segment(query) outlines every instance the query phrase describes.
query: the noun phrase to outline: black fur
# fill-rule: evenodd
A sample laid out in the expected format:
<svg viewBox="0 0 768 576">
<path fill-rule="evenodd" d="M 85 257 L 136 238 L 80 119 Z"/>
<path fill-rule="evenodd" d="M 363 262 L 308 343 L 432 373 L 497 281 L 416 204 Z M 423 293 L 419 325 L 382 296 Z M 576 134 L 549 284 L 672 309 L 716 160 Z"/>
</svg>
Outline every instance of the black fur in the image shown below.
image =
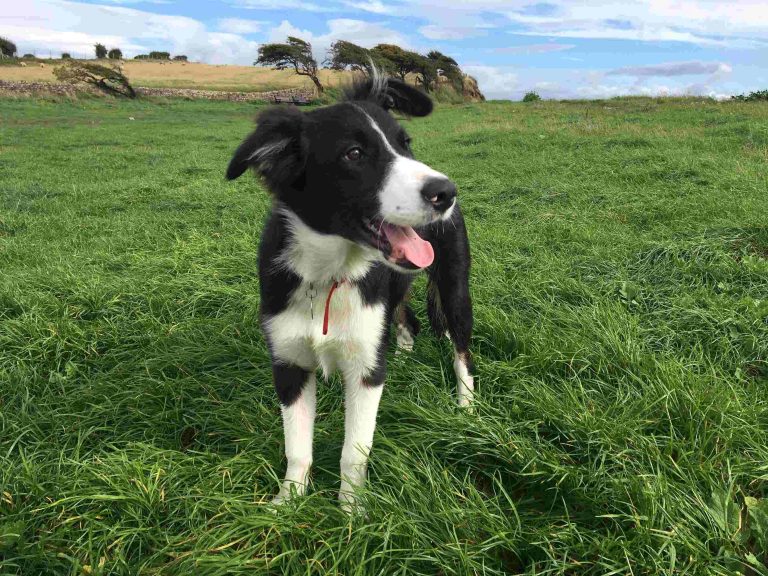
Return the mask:
<svg viewBox="0 0 768 576">
<path fill-rule="evenodd" d="M 379 77 L 365 79 L 354 84 L 351 89 L 345 91 L 345 98 L 349 101 L 365 101 L 372 102 L 387 110 L 393 110 L 409 116 L 423 117 L 429 115 L 433 109 L 433 104 L 428 95 L 414 87 L 396 79 L 384 79 Z"/>
<path fill-rule="evenodd" d="M 411 116 L 427 116 L 432 110 L 432 101 L 423 92 L 398 80 L 374 78 L 357 84 L 348 91 L 344 102 L 303 113 L 293 107 L 272 107 L 259 114 L 256 130 L 241 143 L 234 154 L 226 173 L 227 179 L 236 179 L 251 166 L 262 176 L 279 209 L 272 212 L 264 228 L 259 249 L 259 269 L 262 317 L 274 316 L 287 307 L 291 296 L 302 283 L 302 278 L 282 264 L 281 257 L 293 237 L 282 208 L 294 214 L 311 229 L 322 234 L 336 235 L 363 245 L 367 233 L 361 222 L 378 214 L 380 207 L 378 195 L 393 156 L 382 145 L 381 136 L 371 125 L 369 118 L 373 120 L 397 154 L 412 159 L 408 135 L 387 111 L 394 111 Z M 433 328 L 441 335 L 447 330 L 457 350 L 469 357 L 469 344 L 472 328 L 472 309 L 468 283 L 470 259 L 468 238 L 460 208 L 456 204 L 450 218 L 415 228 L 416 232 L 433 246 L 436 261 L 427 269 L 430 284 L 429 315 Z M 418 321 L 405 300 L 414 276 L 379 262 L 372 265 L 365 277 L 353 283 L 367 304 L 385 303 L 387 325 L 393 321 L 398 307 L 402 302 L 406 324 L 414 336 L 418 331 Z M 274 371 L 275 384 L 281 403 L 289 406 L 298 396 L 306 380 L 307 369 L 275 362 Z M 385 337 L 379 345 L 377 366 L 363 379 L 368 386 L 382 384 L 385 378 L 387 341 Z M 365 153 L 365 162 L 345 161 L 345 153 L 357 146 Z M 451 196 L 439 210 L 445 210 L 453 200 Z M 320 305 L 316 314 L 323 314 Z"/>
<path fill-rule="evenodd" d="M 299 367 L 276 362 L 272 365 L 274 385 L 279 399 L 282 404 L 287 406 L 293 403 L 299 396 L 307 380 L 309 372 Z"/>
</svg>

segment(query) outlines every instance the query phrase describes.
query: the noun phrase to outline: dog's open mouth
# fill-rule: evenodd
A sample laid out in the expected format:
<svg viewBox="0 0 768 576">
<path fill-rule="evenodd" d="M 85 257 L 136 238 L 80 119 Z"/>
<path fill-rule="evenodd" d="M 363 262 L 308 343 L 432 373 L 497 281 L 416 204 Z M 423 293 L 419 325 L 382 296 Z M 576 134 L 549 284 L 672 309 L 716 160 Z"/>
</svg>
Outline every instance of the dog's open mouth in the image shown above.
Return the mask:
<svg viewBox="0 0 768 576">
<path fill-rule="evenodd" d="M 419 269 L 429 266 L 434 261 L 434 251 L 432 245 L 427 241 L 421 238 L 412 227 L 392 224 L 380 218 L 374 218 L 363 222 L 367 241 L 374 247 L 381 251 L 388 261 L 404 268 Z"/>
</svg>

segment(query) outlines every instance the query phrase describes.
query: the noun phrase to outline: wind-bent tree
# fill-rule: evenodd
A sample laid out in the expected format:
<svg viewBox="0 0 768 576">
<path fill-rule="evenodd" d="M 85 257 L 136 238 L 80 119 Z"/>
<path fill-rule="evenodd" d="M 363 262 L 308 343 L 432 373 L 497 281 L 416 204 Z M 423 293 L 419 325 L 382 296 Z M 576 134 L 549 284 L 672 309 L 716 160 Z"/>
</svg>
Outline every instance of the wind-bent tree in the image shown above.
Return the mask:
<svg viewBox="0 0 768 576">
<path fill-rule="evenodd" d="M 109 59 L 118 60 L 122 59 L 123 55 L 122 56 L 122 51 L 118 48 L 114 48 L 110 50 L 109 49 L 108 56 Z"/>
<path fill-rule="evenodd" d="M 319 94 L 323 93 L 324 89 L 318 77 L 318 64 L 312 55 L 311 44 L 299 38 L 289 36 L 286 43 L 264 44 L 258 48 L 258 58 L 253 64 L 258 65 L 267 65 L 279 70 L 293 68 L 297 75 L 308 76 L 314 83 Z"/>
<path fill-rule="evenodd" d="M 0 57 L 14 57 L 17 51 L 17 48 L 14 42 L 9 39 L 0 36 Z"/>
<path fill-rule="evenodd" d="M 342 40 L 339 40 L 331 44 L 329 51 L 329 56 L 327 62 L 333 70 L 344 70 L 349 69 L 353 71 L 368 73 L 370 72 L 370 67 L 371 55 L 369 50 L 350 42 Z"/>
<path fill-rule="evenodd" d="M 56 68 L 53 73 L 59 80 L 73 84 L 84 83 L 95 87 L 109 94 L 134 98 L 136 94 L 128 79 L 119 69 L 117 65 L 105 65 L 68 59 L 65 64 Z"/>
<path fill-rule="evenodd" d="M 102 44 L 98 43 L 94 45 L 96 58 L 98 59 L 102 59 L 106 58 L 108 53 L 107 48 Z"/>
<path fill-rule="evenodd" d="M 187 62 L 188 61 L 188 57 L 185 55 L 177 55 L 172 58 L 175 61 Z"/>
<path fill-rule="evenodd" d="M 425 58 L 418 53 L 402 49 L 398 46 L 390 44 L 380 44 L 371 49 L 371 53 L 377 57 L 389 63 L 389 72 L 398 76 L 401 80 L 405 81 L 406 75 L 410 73 L 418 73 L 423 66 Z"/>
<path fill-rule="evenodd" d="M 329 57 L 327 61 L 331 69 L 338 70 L 350 70 L 364 73 L 370 75 L 372 71 L 370 66 L 374 66 L 379 70 L 388 74 L 392 72 L 393 67 L 391 63 L 380 55 L 360 46 L 348 41 L 340 40 L 332 43 L 329 52 Z"/>
</svg>

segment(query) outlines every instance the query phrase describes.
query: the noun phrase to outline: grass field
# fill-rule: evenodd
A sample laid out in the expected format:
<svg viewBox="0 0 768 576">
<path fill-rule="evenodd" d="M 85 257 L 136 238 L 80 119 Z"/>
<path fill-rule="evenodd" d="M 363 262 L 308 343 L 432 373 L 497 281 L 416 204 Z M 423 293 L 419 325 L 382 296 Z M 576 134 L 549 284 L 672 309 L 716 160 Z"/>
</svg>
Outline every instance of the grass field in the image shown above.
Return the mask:
<svg viewBox="0 0 768 576">
<path fill-rule="evenodd" d="M 428 119 L 408 122 L 418 156 L 457 181 L 473 247 L 474 346 L 480 394 L 474 415 L 456 408 L 449 345 L 424 332 L 410 357 L 392 355 L 371 462 L 366 517 L 346 518 L 335 501 L 343 419 L 339 379 L 320 386 L 311 494 L 273 514 L 265 507 L 283 470 L 281 425 L 264 341 L 257 324 L 256 244 L 269 199 L 251 177 L 226 184 L 223 169 L 256 112 L 252 105 L 215 102 L 81 100 L 61 102 L 0 100 L 0 575 L 85 574 L 443 574 L 768 574 L 768 105 L 636 99 L 586 103 L 494 104 L 441 107 Z M 416 312 L 425 320 L 423 278 L 416 285 Z"/>
<path fill-rule="evenodd" d="M 295 88 L 315 89 L 312 82 L 307 76 L 298 76 L 292 70 L 279 71 L 256 66 L 215 65 L 173 62 L 165 63 L 128 60 L 124 62 L 124 72 L 134 85 L 144 87 L 185 88 L 245 92 L 253 92 Z M 35 82 L 58 82 L 53 73 L 55 67 L 62 64 L 62 60 L 46 60 L 44 69 L 40 67 L 38 62 L 26 60 L 27 68 L 17 64 L 0 66 L 0 80 Z M 348 78 L 349 74 L 328 70 L 321 70 L 318 75 L 326 88 L 338 87 L 344 78 Z"/>
</svg>

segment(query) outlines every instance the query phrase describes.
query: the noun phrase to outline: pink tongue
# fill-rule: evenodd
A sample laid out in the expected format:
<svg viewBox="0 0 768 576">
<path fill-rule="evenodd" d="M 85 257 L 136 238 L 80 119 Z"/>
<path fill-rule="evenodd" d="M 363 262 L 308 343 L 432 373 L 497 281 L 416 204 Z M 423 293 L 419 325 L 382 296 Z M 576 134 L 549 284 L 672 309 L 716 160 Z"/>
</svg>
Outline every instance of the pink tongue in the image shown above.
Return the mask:
<svg viewBox="0 0 768 576">
<path fill-rule="evenodd" d="M 410 226 L 397 226 L 387 223 L 383 223 L 383 230 L 392 247 L 392 256 L 398 259 L 405 258 L 419 268 L 424 268 L 430 265 L 434 259 L 434 252 L 431 244 L 419 237 L 417 233 Z"/>
</svg>

